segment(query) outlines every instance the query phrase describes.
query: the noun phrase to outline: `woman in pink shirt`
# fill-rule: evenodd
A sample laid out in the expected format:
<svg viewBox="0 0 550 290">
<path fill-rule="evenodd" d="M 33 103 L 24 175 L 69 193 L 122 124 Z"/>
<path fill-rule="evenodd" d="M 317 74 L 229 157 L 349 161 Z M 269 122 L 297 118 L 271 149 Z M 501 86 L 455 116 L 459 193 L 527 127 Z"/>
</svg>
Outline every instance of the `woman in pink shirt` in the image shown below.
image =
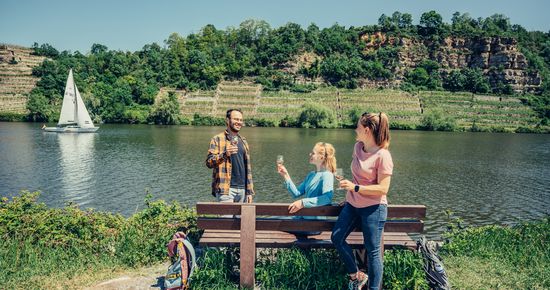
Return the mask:
<svg viewBox="0 0 550 290">
<path fill-rule="evenodd" d="M 352 157 L 351 169 L 354 180 L 341 180 L 339 186 L 347 191 L 345 204 L 334 227 L 331 238 L 350 276 L 349 289 L 360 289 L 370 280 L 368 289 L 380 289 L 383 273 L 383 263 L 381 258 L 380 247 L 381 237 L 387 215 L 387 200 L 386 196 L 389 189 L 393 167 L 392 157 L 388 150 L 390 138 L 388 117 L 385 113 L 371 114 L 364 113 L 358 121 L 356 131 L 356 141 Z M 361 223 L 368 260 L 368 275 L 358 270 L 351 248 L 347 243 L 346 239 L 357 222 Z"/>
</svg>

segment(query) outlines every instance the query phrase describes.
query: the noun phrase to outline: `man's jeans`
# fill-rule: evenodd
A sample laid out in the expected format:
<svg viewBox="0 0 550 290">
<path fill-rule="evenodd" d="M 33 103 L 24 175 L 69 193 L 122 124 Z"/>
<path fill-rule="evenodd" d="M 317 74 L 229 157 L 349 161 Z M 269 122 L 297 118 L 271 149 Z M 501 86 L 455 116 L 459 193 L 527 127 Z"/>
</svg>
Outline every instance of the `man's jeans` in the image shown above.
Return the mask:
<svg viewBox="0 0 550 290">
<path fill-rule="evenodd" d="M 227 203 L 235 202 L 236 203 L 243 203 L 245 199 L 245 189 L 231 188 L 230 187 L 228 195 L 219 194 L 219 192 L 216 197 L 218 202 Z"/>
<path fill-rule="evenodd" d="M 346 203 L 339 216 L 333 230 L 331 238 L 332 242 L 339 253 L 340 257 L 344 264 L 348 273 L 356 273 L 358 270 L 352 251 L 351 247 L 347 244 L 346 239 L 353 229 L 358 220 L 361 225 L 366 251 L 367 249 L 368 265 L 369 289 L 379 289 L 382 280 L 383 264 L 380 253 L 380 247 L 381 237 L 387 216 L 387 205 L 375 205 L 364 208 L 354 208 L 351 204 Z"/>
</svg>

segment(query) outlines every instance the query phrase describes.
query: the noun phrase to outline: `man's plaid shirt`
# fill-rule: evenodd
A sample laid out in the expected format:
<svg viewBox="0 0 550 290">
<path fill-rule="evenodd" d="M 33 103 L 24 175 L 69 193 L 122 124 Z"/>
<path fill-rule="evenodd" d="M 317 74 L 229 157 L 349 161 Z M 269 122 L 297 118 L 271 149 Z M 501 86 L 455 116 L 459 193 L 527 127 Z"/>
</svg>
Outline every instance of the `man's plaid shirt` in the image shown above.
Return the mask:
<svg viewBox="0 0 550 290">
<path fill-rule="evenodd" d="M 231 162 L 231 158 L 226 155 L 226 149 L 230 142 L 228 130 L 213 137 L 210 142 L 206 163 L 206 167 L 213 169 L 212 194 L 215 197 L 217 193 L 224 194 L 228 194 L 230 189 L 232 167 Z M 245 150 L 244 158 L 246 174 L 246 195 L 254 195 L 252 176 L 248 143 L 244 137 L 238 135 L 244 146 Z"/>
</svg>

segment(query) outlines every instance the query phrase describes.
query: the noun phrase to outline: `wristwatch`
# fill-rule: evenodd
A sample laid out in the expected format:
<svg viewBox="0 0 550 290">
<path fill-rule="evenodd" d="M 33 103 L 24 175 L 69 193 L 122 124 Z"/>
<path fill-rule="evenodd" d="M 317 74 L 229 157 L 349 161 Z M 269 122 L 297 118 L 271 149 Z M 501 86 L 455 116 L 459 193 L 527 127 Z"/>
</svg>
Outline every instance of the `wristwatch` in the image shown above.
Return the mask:
<svg viewBox="0 0 550 290">
<path fill-rule="evenodd" d="M 354 192 L 358 192 L 360 188 L 360 186 L 359 185 L 355 185 L 354 190 Z"/>
</svg>

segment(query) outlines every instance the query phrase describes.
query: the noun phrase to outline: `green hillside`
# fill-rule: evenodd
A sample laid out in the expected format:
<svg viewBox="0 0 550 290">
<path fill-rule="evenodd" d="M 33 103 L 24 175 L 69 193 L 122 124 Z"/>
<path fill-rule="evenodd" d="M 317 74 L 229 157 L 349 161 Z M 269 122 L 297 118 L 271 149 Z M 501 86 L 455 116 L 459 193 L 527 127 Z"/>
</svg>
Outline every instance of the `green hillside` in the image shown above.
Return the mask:
<svg viewBox="0 0 550 290">
<path fill-rule="evenodd" d="M 67 72 L 72 68 L 80 91 L 94 121 L 111 123 L 216 124 L 227 108 L 238 107 L 253 119 L 252 125 L 275 126 L 279 125 L 308 126 L 313 124 L 300 116 L 305 107 L 321 112 L 328 119 L 324 126 L 334 127 L 351 125 L 361 110 L 386 111 L 394 119 L 394 128 L 431 130 L 546 131 L 550 122 L 550 33 L 529 31 L 500 14 L 475 19 L 466 13 L 454 13 L 450 23 L 443 22 L 441 15 L 434 11 L 425 12 L 415 24 L 410 14 L 395 11 L 392 15 L 381 15 L 377 24 L 345 28 L 337 24 L 326 28 L 320 28 L 314 24 L 304 28 L 294 22 L 275 28 L 260 20 L 246 20 L 238 26 L 221 30 L 209 24 L 198 32 L 184 36 L 174 33 L 165 40 L 164 46 L 152 42 L 136 52 L 114 51 L 101 44 L 93 44 L 89 53 L 59 51 L 47 44 L 33 44 L 33 55 L 48 58 L 32 70 L 32 77 L 39 80 L 26 99 L 26 111 L 19 111 L 29 121 L 52 122 L 58 118 Z M 6 108 L 0 107 L 0 119 L 5 119 Z M 9 70 L 12 60 L 0 68 Z M 0 92 L 7 85 L 0 82 Z M 1 103 L 13 103 L 10 98 Z"/>
</svg>

